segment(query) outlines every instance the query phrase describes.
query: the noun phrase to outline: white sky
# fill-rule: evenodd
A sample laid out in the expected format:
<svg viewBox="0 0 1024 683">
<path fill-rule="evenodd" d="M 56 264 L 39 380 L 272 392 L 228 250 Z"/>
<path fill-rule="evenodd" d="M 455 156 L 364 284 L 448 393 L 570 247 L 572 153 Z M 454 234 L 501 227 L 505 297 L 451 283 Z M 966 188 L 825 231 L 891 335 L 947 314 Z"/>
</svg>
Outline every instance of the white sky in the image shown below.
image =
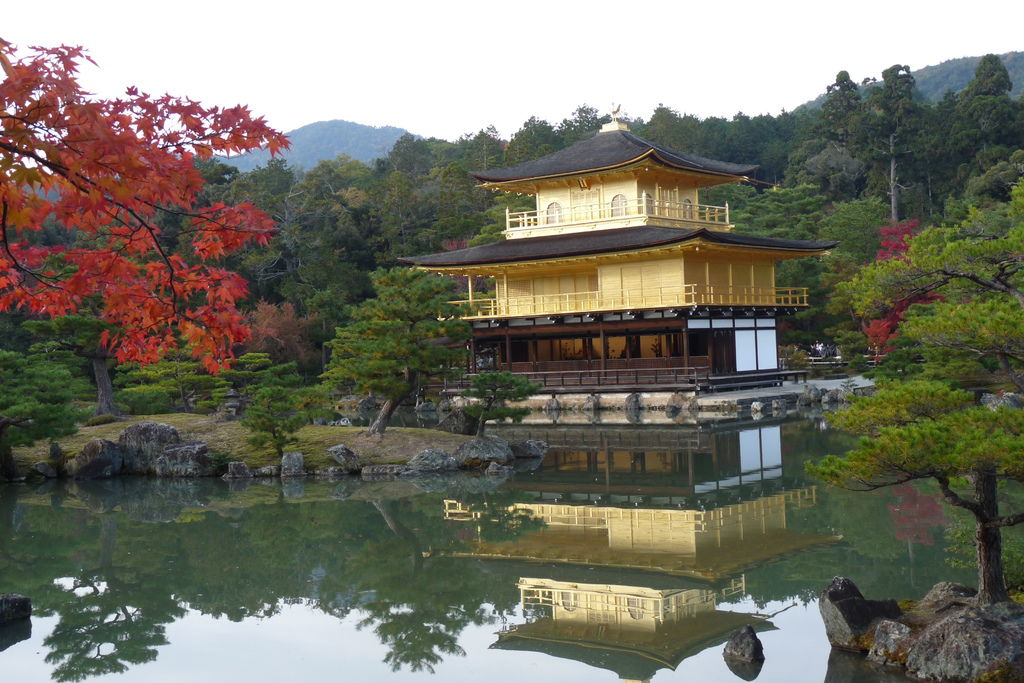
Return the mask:
<svg viewBox="0 0 1024 683">
<path fill-rule="evenodd" d="M 532 114 L 556 124 L 584 102 L 607 114 L 612 102 L 621 103 L 625 114 L 646 119 L 659 103 L 696 116 L 776 114 L 816 97 L 845 68 L 856 81 L 900 62 L 916 69 L 955 57 L 1024 50 L 1024 2 L 1009 0 L 906 2 L 887 0 L 774 2 L 653 0 L 643 3 L 598 1 L 520 0 L 504 1 L 293 0 L 286 2 L 219 0 L 97 0 L 56 0 L 3 13 L 0 36 L 19 46 L 83 44 L 100 67 L 83 69 L 82 84 L 101 95 L 119 95 L 131 83 L 152 94 L 186 95 L 209 105 L 246 104 L 283 132 L 320 120 L 343 119 L 369 125 L 395 125 L 421 135 L 453 140 L 492 124 L 507 138 Z"/>
</svg>

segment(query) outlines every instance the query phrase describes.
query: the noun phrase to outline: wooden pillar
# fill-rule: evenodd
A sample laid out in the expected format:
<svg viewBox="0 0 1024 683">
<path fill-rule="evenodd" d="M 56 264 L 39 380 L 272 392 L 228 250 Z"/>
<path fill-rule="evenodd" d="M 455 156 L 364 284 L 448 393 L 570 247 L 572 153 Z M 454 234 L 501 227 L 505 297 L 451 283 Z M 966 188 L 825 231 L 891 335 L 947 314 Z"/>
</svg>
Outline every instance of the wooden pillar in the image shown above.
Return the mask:
<svg viewBox="0 0 1024 683">
<path fill-rule="evenodd" d="M 469 303 L 472 304 L 474 292 L 473 287 L 473 275 L 467 275 L 467 279 L 468 297 Z"/>
<path fill-rule="evenodd" d="M 588 335 L 583 336 L 583 341 L 585 345 L 585 355 L 587 363 L 587 368 L 588 370 L 592 369 L 592 339 Z"/>
<path fill-rule="evenodd" d="M 684 367 L 690 367 L 691 362 L 690 359 L 689 347 L 688 336 L 689 338 L 687 321 L 684 317 L 682 320 L 682 348 L 684 363 Z"/>
<path fill-rule="evenodd" d="M 505 337 L 506 366 L 505 370 L 511 371 L 511 340 L 510 333 L 506 330 Z"/>
<path fill-rule="evenodd" d="M 606 371 L 607 367 L 607 360 L 608 354 L 607 341 L 603 325 L 599 329 L 602 358 L 601 356 L 601 369 L 602 373 Z"/>
</svg>

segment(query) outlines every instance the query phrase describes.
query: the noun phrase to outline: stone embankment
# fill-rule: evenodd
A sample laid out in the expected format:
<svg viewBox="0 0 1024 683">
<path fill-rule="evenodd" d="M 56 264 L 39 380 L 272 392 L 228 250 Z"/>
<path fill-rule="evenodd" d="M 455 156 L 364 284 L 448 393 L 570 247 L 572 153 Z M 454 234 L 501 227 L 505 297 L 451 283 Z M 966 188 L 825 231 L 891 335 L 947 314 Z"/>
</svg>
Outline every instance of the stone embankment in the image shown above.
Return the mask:
<svg viewBox="0 0 1024 683">
<path fill-rule="evenodd" d="M 646 423 L 656 416 L 670 422 L 684 423 L 749 415 L 755 419 L 768 416 L 785 416 L 788 411 L 804 408 L 834 408 L 848 403 L 851 396 L 867 394 L 873 390 L 873 384 L 860 376 L 846 380 L 821 380 L 798 383 L 790 382 L 778 387 L 697 394 L 693 392 L 657 392 L 566 394 L 551 395 L 539 394 L 516 404 L 552 418 L 563 418 L 570 414 L 594 415 L 602 411 L 622 412 L 627 422 Z M 465 399 L 457 399 L 456 404 L 464 403 Z"/>
<path fill-rule="evenodd" d="M 239 480 L 257 477 L 279 477 L 283 479 L 311 476 L 334 478 L 352 475 L 373 479 L 407 477 L 472 470 L 491 475 L 506 475 L 517 469 L 536 467 L 548 449 L 547 444 L 537 441 L 510 443 L 498 437 L 486 436 L 465 441 L 451 454 L 439 449 L 427 447 L 403 463 L 379 464 L 360 455 L 343 443 L 326 448 L 332 465 L 313 469 L 307 466 L 304 453 L 286 451 L 279 464 L 253 467 L 242 461 L 225 462 L 223 457 L 214 457 L 204 441 L 183 441 L 176 427 L 154 422 L 143 422 L 127 427 L 116 442 L 103 439 L 92 439 L 72 458 L 64 462 L 59 469 L 49 462 L 36 463 L 33 470 L 47 478 L 66 476 L 78 480 L 105 479 L 122 475 L 141 475 L 168 478 L 204 477 L 222 475 L 224 479 Z"/>
<path fill-rule="evenodd" d="M 830 644 L 835 648 L 864 653 L 869 661 L 880 667 L 900 667 L 909 674 L 926 680 L 1001 683 L 1024 680 L 1024 605 L 1011 602 L 980 606 L 976 604 L 976 590 L 965 586 L 946 582 L 937 584 L 917 603 L 904 603 L 904 609 L 891 600 L 867 600 L 849 578 L 836 577 L 820 596 L 819 607 Z"/>
</svg>

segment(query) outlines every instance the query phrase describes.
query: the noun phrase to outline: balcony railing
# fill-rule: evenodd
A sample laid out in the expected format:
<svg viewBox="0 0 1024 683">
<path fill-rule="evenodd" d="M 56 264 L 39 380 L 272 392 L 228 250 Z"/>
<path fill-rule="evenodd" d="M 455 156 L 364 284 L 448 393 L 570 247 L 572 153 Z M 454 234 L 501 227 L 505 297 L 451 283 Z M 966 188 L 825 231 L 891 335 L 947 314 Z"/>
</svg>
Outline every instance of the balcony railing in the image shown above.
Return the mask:
<svg viewBox="0 0 1024 683">
<path fill-rule="evenodd" d="M 808 305 L 807 287 L 791 287 L 711 286 L 687 284 L 680 286 L 654 288 L 641 291 L 625 290 L 608 290 L 498 298 L 476 299 L 454 302 L 466 310 L 462 317 L 469 319 L 554 315 L 703 305 L 720 306 L 771 306 L 804 307 Z"/>
<path fill-rule="evenodd" d="M 569 206 L 522 212 L 507 212 L 506 228 L 508 232 L 534 229 L 540 227 L 553 227 L 583 224 L 623 221 L 636 217 L 650 217 L 675 221 L 681 223 L 708 224 L 720 227 L 730 227 L 729 206 L 716 206 L 659 200 L 649 197 L 610 203 Z"/>
</svg>

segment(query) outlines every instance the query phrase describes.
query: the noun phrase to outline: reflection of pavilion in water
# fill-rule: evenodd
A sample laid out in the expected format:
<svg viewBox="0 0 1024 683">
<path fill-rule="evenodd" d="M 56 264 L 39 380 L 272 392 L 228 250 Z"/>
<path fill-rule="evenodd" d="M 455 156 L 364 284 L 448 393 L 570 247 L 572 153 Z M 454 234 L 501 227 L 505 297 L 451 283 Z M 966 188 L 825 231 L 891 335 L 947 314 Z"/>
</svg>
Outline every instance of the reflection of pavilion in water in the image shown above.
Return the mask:
<svg viewBox="0 0 1024 683">
<path fill-rule="evenodd" d="M 568 582 L 538 578 L 521 578 L 518 583 L 526 623 L 509 626 L 502 630 L 492 647 L 498 649 L 534 651 L 578 661 L 612 671 L 624 680 L 647 681 L 661 668 L 675 669 L 683 659 L 722 642 L 735 630 L 749 623 L 759 630 L 771 628 L 770 624 L 754 615 L 716 610 L 717 598 L 745 593 L 742 578 L 735 579 L 719 591 L 703 587 L 650 588 L 641 586 Z"/>
<path fill-rule="evenodd" d="M 521 428 L 501 432 L 513 440 L 538 439 L 548 442 L 552 447 L 539 470 L 531 477 L 517 477 L 510 486 L 531 493 L 541 500 L 660 506 L 706 507 L 760 497 L 766 494 L 800 486 L 803 478 L 800 462 L 788 468 L 784 465 L 780 425 L 721 432 L 695 428 Z"/>
<path fill-rule="evenodd" d="M 505 541 L 477 539 L 466 555 L 524 565 L 520 571 L 518 582 L 526 622 L 505 628 L 492 648 L 543 652 L 613 671 L 623 680 L 645 681 L 663 668 L 675 669 L 683 659 L 726 641 L 732 632 L 749 623 L 757 628 L 772 628 L 762 617 L 718 609 L 718 600 L 745 593 L 743 571 L 789 553 L 836 539 L 789 530 L 787 512 L 817 504 L 816 489 L 804 483 L 800 463 L 784 464 L 780 426 L 718 432 L 691 428 L 517 428 L 501 432 L 516 439 L 538 438 L 554 445 L 538 470 L 518 477 L 510 484 L 531 501 L 512 504 L 511 510 L 544 521 L 543 529 Z M 472 524 L 486 513 L 456 500 L 446 500 L 446 519 Z"/>
<path fill-rule="evenodd" d="M 605 430 L 567 436 L 579 445 L 552 448 L 538 472 L 518 478 L 510 484 L 535 500 L 512 507 L 546 523 L 544 529 L 506 542 L 480 542 L 471 554 L 478 556 L 644 569 L 712 580 L 725 579 L 775 556 L 832 539 L 788 530 L 786 509 L 816 504 L 816 488 L 806 486 L 797 473 L 787 474 L 783 461 L 780 429 L 778 425 L 721 433 L 689 429 L 657 430 Z M 457 501 L 447 501 L 448 519 L 471 518 L 474 513 Z"/>
</svg>

